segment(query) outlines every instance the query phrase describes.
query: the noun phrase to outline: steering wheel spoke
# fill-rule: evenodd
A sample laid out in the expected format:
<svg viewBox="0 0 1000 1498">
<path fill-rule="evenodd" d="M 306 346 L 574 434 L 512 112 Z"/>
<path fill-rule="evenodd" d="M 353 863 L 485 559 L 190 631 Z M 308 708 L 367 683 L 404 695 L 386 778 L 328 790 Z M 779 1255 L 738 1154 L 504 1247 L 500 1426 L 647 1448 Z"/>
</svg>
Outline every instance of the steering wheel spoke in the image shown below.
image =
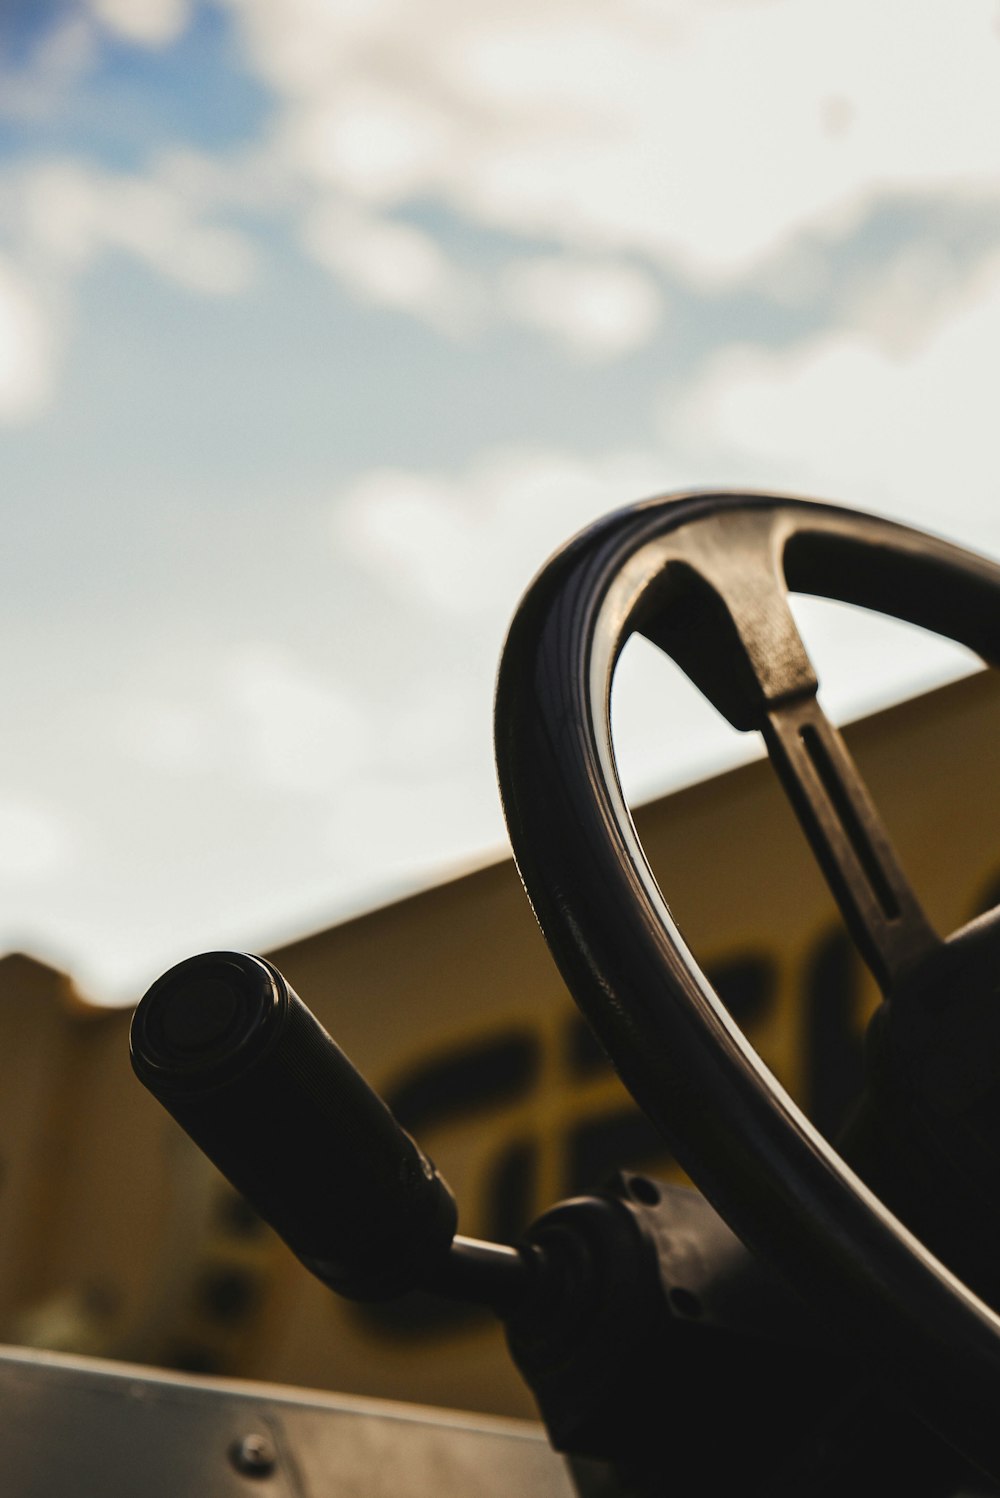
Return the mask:
<svg viewBox="0 0 1000 1498">
<path fill-rule="evenodd" d="M 760 729 L 783 786 L 858 948 L 884 992 L 889 992 L 903 973 L 940 945 L 899 862 L 888 833 L 838 730 L 828 721 L 815 696 L 819 682 L 789 606 L 782 558 L 791 529 L 786 509 L 747 509 L 700 515 L 671 535 L 666 545 L 683 570 L 674 573 L 660 609 L 642 621 L 641 630 L 674 657 L 709 699 L 739 730 Z"/>
<path fill-rule="evenodd" d="M 840 732 L 827 718 L 814 694 L 771 707 L 763 727 L 764 739 L 778 775 L 855 942 L 883 991 L 889 993 L 902 976 L 941 945 L 900 863 L 888 833 Z"/>
</svg>

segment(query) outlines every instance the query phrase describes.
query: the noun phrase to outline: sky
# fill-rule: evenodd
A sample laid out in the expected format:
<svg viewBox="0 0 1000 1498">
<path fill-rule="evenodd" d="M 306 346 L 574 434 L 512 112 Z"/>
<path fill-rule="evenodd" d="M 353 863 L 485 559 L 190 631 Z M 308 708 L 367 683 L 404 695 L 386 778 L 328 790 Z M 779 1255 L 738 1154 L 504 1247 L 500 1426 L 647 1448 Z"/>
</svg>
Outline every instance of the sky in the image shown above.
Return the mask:
<svg viewBox="0 0 1000 1498">
<path fill-rule="evenodd" d="M 658 492 L 719 485 L 809 493 L 894 517 L 1000 557 L 1000 472 L 996 459 L 1000 345 L 1000 9 L 997 4 L 791 0 L 230 0 L 8 0 L 0 12 L 0 441 L 4 545 L 0 565 L 4 689 L 0 695 L 0 948 L 24 948 L 68 970 L 98 1002 L 134 999 L 164 965 L 208 946 L 267 948 L 504 852 L 492 758 L 491 690 L 506 627 L 519 595 L 553 548 L 601 513 Z M 614 700 L 623 780 L 636 797 L 688 782 L 753 753 L 639 640 L 627 647 Z M 971 669 L 959 649 L 832 605 L 800 606 L 833 715 L 850 718 Z"/>
</svg>

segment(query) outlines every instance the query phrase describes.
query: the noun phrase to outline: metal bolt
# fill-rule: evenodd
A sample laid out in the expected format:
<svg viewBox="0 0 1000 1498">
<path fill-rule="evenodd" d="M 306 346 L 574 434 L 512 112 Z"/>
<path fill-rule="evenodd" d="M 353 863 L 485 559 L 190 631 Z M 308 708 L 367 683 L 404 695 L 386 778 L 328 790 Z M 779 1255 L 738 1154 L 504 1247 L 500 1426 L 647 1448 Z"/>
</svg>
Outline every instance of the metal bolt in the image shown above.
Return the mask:
<svg viewBox="0 0 1000 1498">
<path fill-rule="evenodd" d="M 277 1463 L 277 1454 L 273 1441 L 266 1435 L 258 1433 L 249 1433 L 233 1443 L 230 1449 L 230 1457 L 236 1469 L 244 1475 L 256 1477 L 267 1476 L 273 1472 Z"/>
</svg>

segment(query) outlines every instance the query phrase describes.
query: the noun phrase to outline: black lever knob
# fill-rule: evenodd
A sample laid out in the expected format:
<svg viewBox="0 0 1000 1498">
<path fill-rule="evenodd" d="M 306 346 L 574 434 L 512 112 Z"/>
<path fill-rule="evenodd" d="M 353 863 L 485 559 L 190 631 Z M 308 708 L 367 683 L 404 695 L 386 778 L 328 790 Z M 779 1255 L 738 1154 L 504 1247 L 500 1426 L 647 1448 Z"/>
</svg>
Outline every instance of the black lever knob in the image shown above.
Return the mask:
<svg viewBox="0 0 1000 1498">
<path fill-rule="evenodd" d="M 139 1004 L 132 1021 L 130 1048 L 135 1074 L 311 1271 L 340 1293 L 363 1300 L 388 1297 L 427 1283 L 441 1271 L 455 1232 L 457 1217 L 453 1194 L 433 1166 L 274 967 L 263 959 L 238 953 L 216 952 L 187 959 L 157 979 Z"/>
</svg>

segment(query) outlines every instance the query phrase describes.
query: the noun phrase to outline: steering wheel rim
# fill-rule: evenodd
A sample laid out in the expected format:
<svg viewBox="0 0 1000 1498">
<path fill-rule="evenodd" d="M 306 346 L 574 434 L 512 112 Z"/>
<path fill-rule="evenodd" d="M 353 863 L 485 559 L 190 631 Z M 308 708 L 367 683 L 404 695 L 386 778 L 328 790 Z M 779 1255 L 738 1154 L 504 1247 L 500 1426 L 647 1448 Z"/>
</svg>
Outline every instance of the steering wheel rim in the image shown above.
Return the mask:
<svg viewBox="0 0 1000 1498">
<path fill-rule="evenodd" d="M 516 863 L 543 933 L 574 998 L 600 1037 L 630 1091 L 704 1193 L 751 1249 L 774 1261 L 790 1283 L 881 1371 L 886 1386 L 975 1463 L 1000 1478 L 1000 1317 L 938 1260 L 869 1189 L 811 1124 L 755 1053 L 716 995 L 675 924 L 641 847 L 618 780 L 611 735 L 610 694 L 615 665 L 627 638 L 637 630 L 669 649 L 698 680 L 679 628 L 668 620 L 672 590 L 694 600 L 695 632 L 710 618 L 746 657 L 738 690 L 725 698 L 723 651 L 698 682 L 738 727 L 759 727 L 864 955 L 885 989 L 941 945 L 909 888 L 861 785 L 839 759 L 843 745 L 816 705 L 816 681 L 787 607 L 787 590 L 838 598 L 899 617 L 957 639 L 989 661 L 1000 659 L 1000 566 L 894 522 L 814 501 L 764 494 L 698 493 L 657 498 L 615 514 L 577 536 L 538 574 L 515 615 L 503 653 L 496 692 L 496 751 L 501 792 Z M 839 830 L 814 824 L 833 803 Z"/>
</svg>

